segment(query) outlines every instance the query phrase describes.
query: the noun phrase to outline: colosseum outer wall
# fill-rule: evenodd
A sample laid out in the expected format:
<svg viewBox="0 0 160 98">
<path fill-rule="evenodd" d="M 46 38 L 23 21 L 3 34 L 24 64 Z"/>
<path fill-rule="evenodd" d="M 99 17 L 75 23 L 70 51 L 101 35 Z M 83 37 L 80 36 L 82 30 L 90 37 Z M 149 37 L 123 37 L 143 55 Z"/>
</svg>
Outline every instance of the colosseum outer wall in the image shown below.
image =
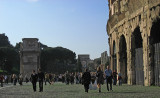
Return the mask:
<svg viewBox="0 0 160 98">
<path fill-rule="evenodd" d="M 153 72 L 152 63 L 153 63 L 152 59 L 153 57 L 151 56 L 152 50 L 150 46 L 150 41 L 151 29 L 153 25 L 153 23 L 159 19 L 160 19 L 160 0 L 108 0 L 109 4 L 109 19 L 107 25 L 107 32 L 109 36 L 110 53 L 111 57 L 111 65 L 112 70 L 116 70 L 115 69 L 119 72 L 123 71 L 123 65 L 125 66 L 126 70 L 124 70 L 124 75 L 126 72 L 127 78 L 126 76 L 127 81 L 126 82 L 131 85 L 136 84 L 136 74 L 134 50 L 136 45 L 133 41 L 134 32 L 139 31 L 139 33 L 141 34 L 135 33 L 142 36 L 143 58 L 143 62 L 144 80 L 143 85 L 148 86 L 152 85 L 154 81 L 153 76 Z M 124 52 L 123 48 L 126 47 L 125 51 Z M 122 54 L 125 54 L 126 52 L 126 57 Z M 136 38 L 137 35 L 135 35 L 135 38 Z M 134 39 L 135 42 L 137 39 Z M 126 58 L 126 60 L 122 60 Z M 117 47 L 114 49 L 112 48 Z M 126 63 L 126 65 L 125 65 L 125 61 Z"/>
</svg>

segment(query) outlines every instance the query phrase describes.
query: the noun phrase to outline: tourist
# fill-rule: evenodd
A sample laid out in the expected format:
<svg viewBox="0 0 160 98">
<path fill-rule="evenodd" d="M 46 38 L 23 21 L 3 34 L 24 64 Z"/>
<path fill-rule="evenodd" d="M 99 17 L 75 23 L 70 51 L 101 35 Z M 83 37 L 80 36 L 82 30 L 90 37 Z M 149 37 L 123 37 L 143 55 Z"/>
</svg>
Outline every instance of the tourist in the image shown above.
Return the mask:
<svg viewBox="0 0 160 98">
<path fill-rule="evenodd" d="M 13 83 L 15 86 L 17 82 L 17 78 L 16 74 L 13 74 L 12 79 L 13 79 Z"/>
<path fill-rule="evenodd" d="M 47 85 L 47 81 L 49 84 L 49 74 L 45 72 L 45 85 Z"/>
<path fill-rule="evenodd" d="M 105 73 L 106 80 L 107 88 L 108 92 L 109 90 L 108 84 L 110 84 L 110 89 L 112 92 L 112 70 L 108 67 L 110 66 L 107 66 L 107 70 L 106 68 L 104 75 Z"/>
<path fill-rule="evenodd" d="M 103 71 L 102 73 L 100 66 L 99 68 L 98 66 L 96 75 L 97 79 L 97 86 L 99 89 L 99 94 L 101 91 L 101 84 L 103 84 L 104 79 L 103 75 Z"/>
<path fill-rule="evenodd" d="M 33 87 L 34 92 L 36 92 L 36 85 L 38 77 L 38 76 L 35 72 L 35 70 L 33 70 L 31 76 L 31 80 Z"/>
<path fill-rule="evenodd" d="M 116 85 L 117 83 L 117 74 L 116 70 L 114 70 L 113 75 L 113 85 Z"/>
<path fill-rule="evenodd" d="M 70 83 L 73 84 L 74 84 L 74 74 L 72 73 L 70 73 Z"/>
<path fill-rule="evenodd" d="M 25 78 L 26 83 L 30 82 L 29 81 L 28 76 L 27 78 L 27 74 L 26 73 Z"/>
<path fill-rule="evenodd" d="M 82 82 L 84 86 L 85 90 L 85 92 L 89 93 L 88 92 L 89 86 L 91 79 L 91 75 L 89 71 L 88 73 L 88 69 L 86 69 L 82 76 Z"/>
<path fill-rule="evenodd" d="M 54 74 L 50 74 L 52 75 L 51 81 L 51 85 L 55 84 L 54 83 L 54 76 L 55 78 Z"/>
<path fill-rule="evenodd" d="M 19 84 L 22 85 L 23 79 L 23 77 L 21 73 L 19 76 Z"/>
<path fill-rule="evenodd" d="M 118 76 L 119 86 L 122 86 L 122 76 L 120 72 L 119 71 Z"/>
<path fill-rule="evenodd" d="M 49 75 L 49 83 L 51 86 L 52 82 L 52 77 L 53 79 L 51 72 Z"/>
<path fill-rule="evenodd" d="M 62 83 L 66 82 L 65 81 L 65 77 L 66 76 L 62 75 Z"/>
<path fill-rule="evenodd" d="M 45 80 L 45 76 L 43 72 L 42 73 L 41 69 L 38 69 L 38 73 L 39 85 L 39 92 L 43 92 L 43 80 Z"/>
<path fill-rule="evenodd" d="M 79 83 L 82 84 L 82 72 L 80 72 L 78 78 L 79 76 Z"/>
<path fill-rule="evenodd" d="M 6 75 L 4 76 L 5 82 L 7 85 L 8 83 L 8 75 Z"/>
<path fill-rule="evenodd" d="M 0 79 L 1 87 L 3 87 L 3 83 L 4 79 L 3 75 L 0 75 Z"/>
<path fill-rule="evenodd" d="M 94 84 L 96 79 L 96 77 L 95 73 L 91 73 L 91 83 Z"/>
<path fill-rule="evenodd" d="M 69 76 L 68 70 L 65 75 L 66 79 L 66 84 L 69 85 L 70 78 L 70 74 Z"/>
<path fill-rule="evenodd" d="M 96 75 L 96 73 L 92 72 L 91 75 L 91 83 L 89 85 L 89 89 L 92 90 L 96 90 L 97 88 Z"/>
<path fill-rule="evenodd" d="M 13 74 L 11 74 L 10 77 L 11 83 L 13 83 Z"/>
<path fill-rule="evenodd" d="M 79 73 L 77 73 L 75 74 L 76 84 L 79 84 Z"/>
</svg>

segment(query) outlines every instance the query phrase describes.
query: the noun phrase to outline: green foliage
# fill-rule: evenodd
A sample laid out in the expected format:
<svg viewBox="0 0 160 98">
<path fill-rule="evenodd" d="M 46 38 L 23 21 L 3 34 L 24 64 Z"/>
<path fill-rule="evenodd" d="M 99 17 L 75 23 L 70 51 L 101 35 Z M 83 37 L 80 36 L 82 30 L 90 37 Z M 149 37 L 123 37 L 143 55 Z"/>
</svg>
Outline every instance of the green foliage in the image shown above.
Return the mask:
<svg viewBox="0 0 160 98">
<path fill-rule="evenodd" d="M 76 59 L 76 54 L 72 51 L 68 49 L 61 47 L 57 47 L 53 48 L 49 47 L 48 46 L 41 43 L 40 42 L 41 53 L 41 57 L 40 55 L 41 61 L 40 59 L 41 65 L 41 67 L 43 71 L 57 73 L 57 74 L 61 73 L 65 73 L 63 72 L 68 71 L 73 72 L 77 70 L 76 65 L 75 67 Z M 9 41 L 7 36 L 4 34 L 0 34 L 0 69 L 5 70 L 10 73 L 19 73 L 20 69 L 20 58 L 19 56 L 20 46 L 21 42 L 15 44 L 17 45 L 14 47 L 11 45 Z"/>
<path fill-rule="evenodd" d="M 11 73 L 15 72 L 12 70 L 13 67 L 17 69 L 15 70 L 19 70 L 19 64 L 20 66 L 19 61 L 20 63 L 19 57 L 19 53 L 17 49 L 19 48 L 18 45 L 18 43 L 15 48 L 11 45 L 9 41 L 7 36 L 4 34 L 0 34 L 0 66 L 1 70 L 5 70 L 10 73 Z"/>
<path fill-rule="evenodd" d="M 12 73 L 19 74 L 19 68 L 13 67 L 12 69 Z"/>
<path fill-rule="evenodd" d="M 41 43 L 40 44 L 41 49 L 49 48 L 48 47 L 48 46 Z"/>
<path fill-rule="evenodd" d="M 4 70 L 9 71 L 7 72 L 12 72 L 12 68 L 14 67 L 18 69 L 19 69 L 19 55 L 15 49 L 14 48 L 6 47 L 0 47 L 0 56 L 1 54 L 0 59 L 0 67 Z"/>
<path fill-rule="evenodd" d="M 10 43 L 7 36 L 6 37 L 5 33 L 1 34 L 0 35 L 0 47 L 13 47 Z"/>
<path fill-rule="evenodd" d="M 73 70 L 75 66 L 76 61 L 75 57 L 76 59 L 76 54 L 72 51 L 68 49 L 61 47 L 57 47 L 53 48 L 49 47 L 48 48 L 44 48 L 41 52 L 41 67 L 44 71 L 49 72 L 58 73 L 56 74 L 63 73 L 68 70 L 69 71 Z"/>
</svg>

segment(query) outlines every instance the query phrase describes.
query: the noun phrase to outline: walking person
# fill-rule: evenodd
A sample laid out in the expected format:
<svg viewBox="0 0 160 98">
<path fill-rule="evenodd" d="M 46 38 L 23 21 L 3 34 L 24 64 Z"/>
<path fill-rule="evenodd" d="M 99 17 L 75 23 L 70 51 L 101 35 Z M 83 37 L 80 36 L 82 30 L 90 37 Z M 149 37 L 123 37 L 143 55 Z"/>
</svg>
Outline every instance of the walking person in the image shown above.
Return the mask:
<svg viewBox="0 0 160 98">
<path fill-rule="evenodd" d="M 70 73 L 70 83 L 73 84 L 74 84 L 74 74 L 72 73 Z"/>
<path fill-rule="evenodd" d="M 66 79 L 66 84 L 69 85 L 70 78 L 70 74 L 69 76 L 68 70 L 65 75 Z"/>
<path fill-rule="evenodd" d="M 38 69 L 38 73 L 39 85 L 39 92 L 43 92 L 43 80 L 45 80 L 45 76 L 43 72 L 42 73 L 41 69 Z"/>
<path fill-rule="evenodd" d="M 17 78 L 16 74 L 13 74 L 12 79 L 13 77 L 13 83 L 15 86 L 17 82 Z"/>
<path fill-rule="evenodd" d="M 8 83 L 8 75 L 6 75 L 4 76 L 5 82 L 7 85 Z"/>
<path fill-rule="evenodd" d="M 113 75 L 113 85 L 116 85 L 117 83 L 117 74 L 116 70 L 114 70 Z"/>
<path fill-rule="evenodd" d="M 108 65 L 107 68 L 105 71 L 106 82 L 107 86 L 107 90 L 109 91 L 109 87 L 108 84 L 110 84 L 110 89 L 112 92 L 112 71 L 109 67 Z"/>
<path fill-rule="evenodd" d="M 120 72 L 119 71 L 118 76 L 119 86 L 122 86 L 122 76 Z"/>
<path fill-rule="evenodd" d="M 85 92 L 89 93 L 88 92 L 89 86 L 91 79 L 91 75 L 89 71 L 88 73 L 88 69 L 86 69 L 82 76 L 82 80 L 85 90 Z"/>
<path fill-rule="evenodd" d="M 22 85 L 23 79 L 23 77 L 21 73 L 19 76 L 19 84 Z"/>
<path fill-rule="evenodd" d="M 3 82 L 4 78 L 3 75 L 0 75 L 0 79 L 1 87 L 3 87 Z"/>
<path fill-rule="evenodd" d="M 31 80 L 34 92 L 36 92 L 36 85 L 38 77 L 38 76 L 35 72 L 35 70 L 33 70 L 31 76 Z"/>
<path fill-rule="evenodd" d="M 103 71 L 102 73 L 100 66 L 99 68 L 98 66 L 96 75 L 97 79 L 97 86 L 99 89 L 99 94 L 101 91 L 101 84 L 103 84 L 104 79 L 103 74 L 104 76 Z"/>
</svg>

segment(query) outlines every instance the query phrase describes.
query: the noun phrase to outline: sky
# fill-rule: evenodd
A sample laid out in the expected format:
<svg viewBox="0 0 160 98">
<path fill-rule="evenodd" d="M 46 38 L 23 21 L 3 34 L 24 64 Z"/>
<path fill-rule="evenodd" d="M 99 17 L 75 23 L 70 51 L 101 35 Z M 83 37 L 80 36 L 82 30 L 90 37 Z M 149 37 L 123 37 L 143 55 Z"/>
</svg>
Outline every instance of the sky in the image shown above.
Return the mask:
<svg viewBox="0 0 160 98">
<path fill-rule="evenodd" d="M 71 50 L 77 54 L 89 54 L 91 59 L 94 59 L 100 57 L 102 52 L 107 51 L 109 54 L 108 36 L 106 30 L 106 26 L 109 15 L 108 8 L 108 0 L 0 0 L 0 33 L 5 33 L 8 37 L 11 44 L 15 46 L 17 42 L 22 42 L 22 38 L 38 38 L 40 42 L 50 47 L 55 47 L 60 46 Z"/>
</svg>

